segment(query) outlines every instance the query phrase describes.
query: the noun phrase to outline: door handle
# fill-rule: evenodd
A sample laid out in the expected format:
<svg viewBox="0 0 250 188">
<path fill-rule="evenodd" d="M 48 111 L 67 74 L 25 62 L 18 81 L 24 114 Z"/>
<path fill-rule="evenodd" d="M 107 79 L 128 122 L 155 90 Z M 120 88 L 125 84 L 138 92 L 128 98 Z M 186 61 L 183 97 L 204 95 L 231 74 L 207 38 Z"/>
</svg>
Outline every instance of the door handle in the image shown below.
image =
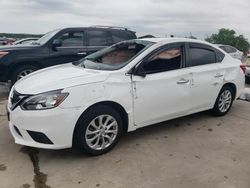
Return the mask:
<svg viewBox="0 0 250 188">
<path fill-rule="evenodd" d="M 85 52 L 78 52 L 77 55 L 87 55 L 87 53 Z"/>
<path fill-rule="evenodd" d="M 218 73 L 213 77 L 218 78 L 223 77 L 225 75 Z"/>
<path fill-rule="evenodd" d="M 185 79 L 181 78 L 183 79 L 181 79 L 176 83 L 179 84 L 184 84 L 189 83 L 189 80 Z"/>
</svg>

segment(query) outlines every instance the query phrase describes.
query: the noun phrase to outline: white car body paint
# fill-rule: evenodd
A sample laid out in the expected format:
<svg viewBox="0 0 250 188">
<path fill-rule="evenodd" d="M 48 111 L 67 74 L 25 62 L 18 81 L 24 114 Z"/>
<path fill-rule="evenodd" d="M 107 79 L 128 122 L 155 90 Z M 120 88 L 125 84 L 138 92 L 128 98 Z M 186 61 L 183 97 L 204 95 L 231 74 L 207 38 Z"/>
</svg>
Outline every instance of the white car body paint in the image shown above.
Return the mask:
<svg viewBox="0 0 250 188">
<path fill-rule="evenodd" d="M 138 65 L 145 56 L 159 47 L 168 44 L 182 42 L 189 42 L 209 45 L 221 51 L 218 47 L 202 41 L 175 38 L 169 39 L 141 39 L 156 42 L 124 67 L 115 71 L 106 71 L 85 69 L 69 64 L 48 68 L 31 74 L 16 83 L 13 88 L 19 93 L 24 94 L 30 94 L 34 95 L 63 88 L 63 92 L 68 92 L 69 96 L 57 107 L 49 110 L 28 111 L 22 110 L 19 106 L 12 111 L 8 108 L 10 112 L 10 119 L 9 126 L 16 143 L 18 144 L 41 148 L 54 149 L 68 148 L 72 146 L 73 133 L 76 124 L 80 116 L 91 106 L 97 103 L 105 101 L 110 101 L 118 103 L 124 108 L 128 115 L 128 132 L 152 124 L 213 108 L 214 104 L 222 86 L 226 83 L 234 83 L 237 89 L 236 99 L 244 88 L 244 75 L 240 67 L 240 62 L 225 53 L 225 59 L 220 63 L 191 67 L 171 71 L 148 75 L 145 77 L 136 76 L 128 74 L 132 67 Z M 44 133 L 53 143 L 53 145 L 43 144 L 34 141 L 27 132 L 27 130 L 35 131 Z M 18 127 L 23 137 L 20 137 L 15 130 L 14 126 Z M 177 84 L 184 79 L 189 81 L 185 84 Z M 10 96 L 14 90 L 12 89 Z"/>
</svg>

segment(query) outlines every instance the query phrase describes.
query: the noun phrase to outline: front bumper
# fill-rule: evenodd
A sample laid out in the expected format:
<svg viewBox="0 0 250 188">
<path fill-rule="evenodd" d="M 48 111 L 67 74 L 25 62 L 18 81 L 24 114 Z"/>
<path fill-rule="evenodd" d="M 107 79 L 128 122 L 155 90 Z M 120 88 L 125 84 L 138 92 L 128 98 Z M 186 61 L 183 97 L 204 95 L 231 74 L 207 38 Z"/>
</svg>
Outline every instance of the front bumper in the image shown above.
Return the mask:
<svg viewBox="0 0 250 188">
<path fill-rule="evenodd" d="M 59 107 L 50 110 L 36 111 L 23 111 L 19 106 L 14 110 L 9 112 L 9 126 L 12 136 L 14 137 L 15 143 L 22 145 L 39 148 L 50 149 L 58 149 L 71 148 L 72 144 L 74 128 L 79 117 L 81 113 L 76 109 L 63 109 Z M 33 135 L 29 134 L 32 132 L 38 133 L 41 135 L 45 135 L 51 143 L 42 142 L 38 139 L 34 139 Z"/>
<path fill-rule="evenodd" d="M 8 73 L 6 67 L 2 65 L 0 65 L 0 82 L 7 82 L 8 80 L 7 75 L 8 77 Z"/>
</svg>

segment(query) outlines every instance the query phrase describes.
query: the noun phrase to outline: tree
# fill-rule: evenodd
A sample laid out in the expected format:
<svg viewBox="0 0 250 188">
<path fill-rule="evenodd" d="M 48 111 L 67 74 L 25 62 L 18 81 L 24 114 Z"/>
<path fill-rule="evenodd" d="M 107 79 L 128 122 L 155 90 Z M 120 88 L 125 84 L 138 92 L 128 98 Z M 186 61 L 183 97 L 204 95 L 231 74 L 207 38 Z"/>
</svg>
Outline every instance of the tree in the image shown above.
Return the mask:
<svg viewBox="0 0 250 188">
<path fill-rule="evenodd" d="M 213 34 L 205 40 L 211 43 L 218 44 L 222 44 L 229 45 L 233 46 L 242 51 L 245 52 L 250 48 L 250 45 L 247 39 L 242 35 L 237 36 L 235 31 L 233 30 L 222 28 L 222 30 L 221 28 L 217 34 Z"/>
</svg>

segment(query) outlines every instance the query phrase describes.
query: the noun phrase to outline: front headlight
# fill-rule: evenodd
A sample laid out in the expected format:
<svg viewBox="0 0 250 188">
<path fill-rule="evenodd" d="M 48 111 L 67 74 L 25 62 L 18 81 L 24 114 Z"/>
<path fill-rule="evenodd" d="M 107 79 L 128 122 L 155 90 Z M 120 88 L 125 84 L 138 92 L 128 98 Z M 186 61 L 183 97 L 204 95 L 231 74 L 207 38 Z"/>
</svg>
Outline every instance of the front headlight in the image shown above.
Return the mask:
<svg viewBox="0 0 250 188">
<path fill-rule="evenodd" d="M 67 93 L 61 93 L 62 90 L 55 90 L 57 91 L 53 91 L 44 93 L 38 95 L 32 96 L 28 98 L 22 103 L 21 108 L 24 110 L 44 110 L 54 108 L 61 104 L 69 94 Z"/>
<path fill-rule="evenodd" d="M 0 58 L 8 54 L 10 52 L 6 52 L 0 51 Z"/>
</svg>

